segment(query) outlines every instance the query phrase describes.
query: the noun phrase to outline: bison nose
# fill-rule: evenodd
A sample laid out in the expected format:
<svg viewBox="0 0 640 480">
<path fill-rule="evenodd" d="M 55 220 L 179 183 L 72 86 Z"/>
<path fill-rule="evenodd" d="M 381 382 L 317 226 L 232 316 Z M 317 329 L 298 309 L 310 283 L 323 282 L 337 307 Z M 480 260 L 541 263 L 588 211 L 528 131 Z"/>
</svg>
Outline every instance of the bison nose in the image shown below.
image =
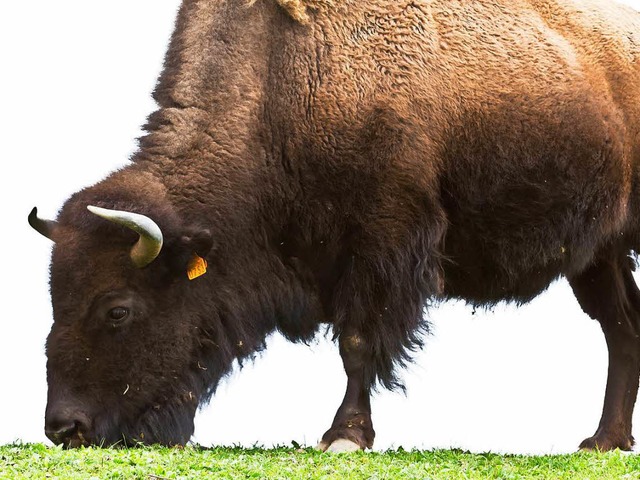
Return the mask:
<svg viewBox="0 0 640 480">
<path fill-rule="evenodd" d="M 45 434 L 54 444 L 62 444 L 73 447 L 88 444 L 86 438 L 86 434 L 88 430 L 88 420 L 81 414 L 63 410 L 58 412 L 46 415 L 45 426 Z"/>
<path fill-rule="evenodd" d="M 71 437 L 77 430 L 77 426 L 75 422 L 74 422 L 63 425 L 49 426 L 45 426 L 45 434 L 50 440 L 56 444 L 61 444 L 67 439 Z"/>
</svg>

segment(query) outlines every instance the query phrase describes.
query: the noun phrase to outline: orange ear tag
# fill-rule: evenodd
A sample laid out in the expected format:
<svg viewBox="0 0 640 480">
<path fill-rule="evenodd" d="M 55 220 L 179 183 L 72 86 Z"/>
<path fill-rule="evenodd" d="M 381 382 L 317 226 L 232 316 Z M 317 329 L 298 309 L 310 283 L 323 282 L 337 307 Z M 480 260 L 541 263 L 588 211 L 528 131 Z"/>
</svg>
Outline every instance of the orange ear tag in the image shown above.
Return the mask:
<svg viewBox="0 0 640 480">
<path fill-rule="evenodd" d="M 193 257 L 189 263 L 187 273 L 189 280 L 194 280 L 194 279 L 203 275 L 207 272 L 207 264 L 206 260 L 196 254 L 195 253 Z"/>
</svg>

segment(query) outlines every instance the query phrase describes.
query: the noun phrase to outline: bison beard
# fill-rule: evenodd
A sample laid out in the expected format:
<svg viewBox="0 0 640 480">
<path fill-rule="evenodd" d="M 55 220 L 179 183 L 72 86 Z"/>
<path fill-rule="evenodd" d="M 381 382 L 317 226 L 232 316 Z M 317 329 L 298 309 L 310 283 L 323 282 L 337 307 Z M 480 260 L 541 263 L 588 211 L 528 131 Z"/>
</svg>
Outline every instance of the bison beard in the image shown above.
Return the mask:
<svg viewBox="0 0 640 480">
<path fill-rule="evenodd" d="M 242 362 L 264 348 L 265 337 L 276 330 L 295 343 L 310 341 L 323 323 L 332 326 L 348 378 L 345 397 L 319 447 L 331 451 L 372 448 L 374 436 L 369 395 L 375 387 L 402 388 L 396 370 L 408 362 L 429 326 L 423 315 L 428 304 L 457 297 L 479 306 L 505 301 L 527 302 L 564 274 L 585 312 L 601 323 L 609 351 L 609 374 L 602 417 L 596 434 L 580 444 L 585 448 L 632 448 L 631 421 L 640 371 L 640 294 L 632 278 L 628 256 L 640 246 L 638 187 L 640 97 L 640 17 L 622 7 L 594 2 L 579 8 L 567 0 L 532 1 L 529 7 L 506 1 L 465 2 L 270 0 L 184 0 L 155 95 L 160 108 L 151 115 L 132 164 L 70 197 L 55 222 L 39 219 L 34 209 L 28 220 L 37 231 L 55 241 L 51 265 L 51 293 L 55 321 L 47 342 L 49 396 L 44 428 L 52 441 L 69 446 L 151 443 L 184 444 L 191 437 L 196 408 L 206 403 L 235 360 Z"/>
</svg>

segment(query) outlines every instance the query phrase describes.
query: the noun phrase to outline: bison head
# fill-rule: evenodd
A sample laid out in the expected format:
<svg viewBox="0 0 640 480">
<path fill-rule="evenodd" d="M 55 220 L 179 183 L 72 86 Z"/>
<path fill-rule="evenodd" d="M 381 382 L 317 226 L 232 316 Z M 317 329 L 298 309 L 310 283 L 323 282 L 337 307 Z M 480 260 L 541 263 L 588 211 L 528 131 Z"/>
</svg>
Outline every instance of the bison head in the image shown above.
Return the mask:
<svg viewBox="0 0 640 480">
<path fill-rule="evenodd" d="M 55 242 L 51 266 L 51 289 L 54 323 L 47 340 L 47 359 L 48 399 L 45 420 L 45 433 L 54 443 L 68 446 L 133 444 L 138 443 L 185 444 L 193 432 L 193 419 L 198 405 L 207 397 L 238 355 L 229 336 L 211 328 L 224 323 L 211 295 L 202 295 L 211 274 L 191 280 L 188 269 L 199 268 L 201 274 L 213 242 L 208 230 L 184 226 L 171 209 L 154 197 L 145 203 L 128 199 L 104 201 L 82 192 L 68 201 L 56 221 L 38 219 L 35 208 L 28 219 L 35 229 Z"/>
</svg>

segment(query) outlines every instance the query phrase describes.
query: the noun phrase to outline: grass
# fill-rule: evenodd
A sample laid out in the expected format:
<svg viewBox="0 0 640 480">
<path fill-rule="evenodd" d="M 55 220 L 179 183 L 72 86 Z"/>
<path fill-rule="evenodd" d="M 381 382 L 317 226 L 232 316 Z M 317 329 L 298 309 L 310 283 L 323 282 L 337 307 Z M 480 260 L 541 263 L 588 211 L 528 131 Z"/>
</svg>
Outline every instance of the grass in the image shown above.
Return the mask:
<svg viewBox="0 0 640 480">
<path fill-rule="evenodd" d="M 194 446 L 181 449 L 156 448 L 112 449 L 85 448 L 67 451 L 38 444 L 0 446 L 0 479 L 139 479 L 148 480 L 217 478 L 226 479 L 444 479 L 450 480 L 461 479 L 640 479 L 640 456 L 624 454 L 618 451 L 606 453 L 580 453 L 569 455 L 543 456 L 516 456 L 492 454 L 472 454 L 456 450 L 420 451 L 392 451 L 381 453 L 324 454 L 312 449 L 288 448 L 266 449 L 218 448 L 207 449 Z"/>
</svg>

